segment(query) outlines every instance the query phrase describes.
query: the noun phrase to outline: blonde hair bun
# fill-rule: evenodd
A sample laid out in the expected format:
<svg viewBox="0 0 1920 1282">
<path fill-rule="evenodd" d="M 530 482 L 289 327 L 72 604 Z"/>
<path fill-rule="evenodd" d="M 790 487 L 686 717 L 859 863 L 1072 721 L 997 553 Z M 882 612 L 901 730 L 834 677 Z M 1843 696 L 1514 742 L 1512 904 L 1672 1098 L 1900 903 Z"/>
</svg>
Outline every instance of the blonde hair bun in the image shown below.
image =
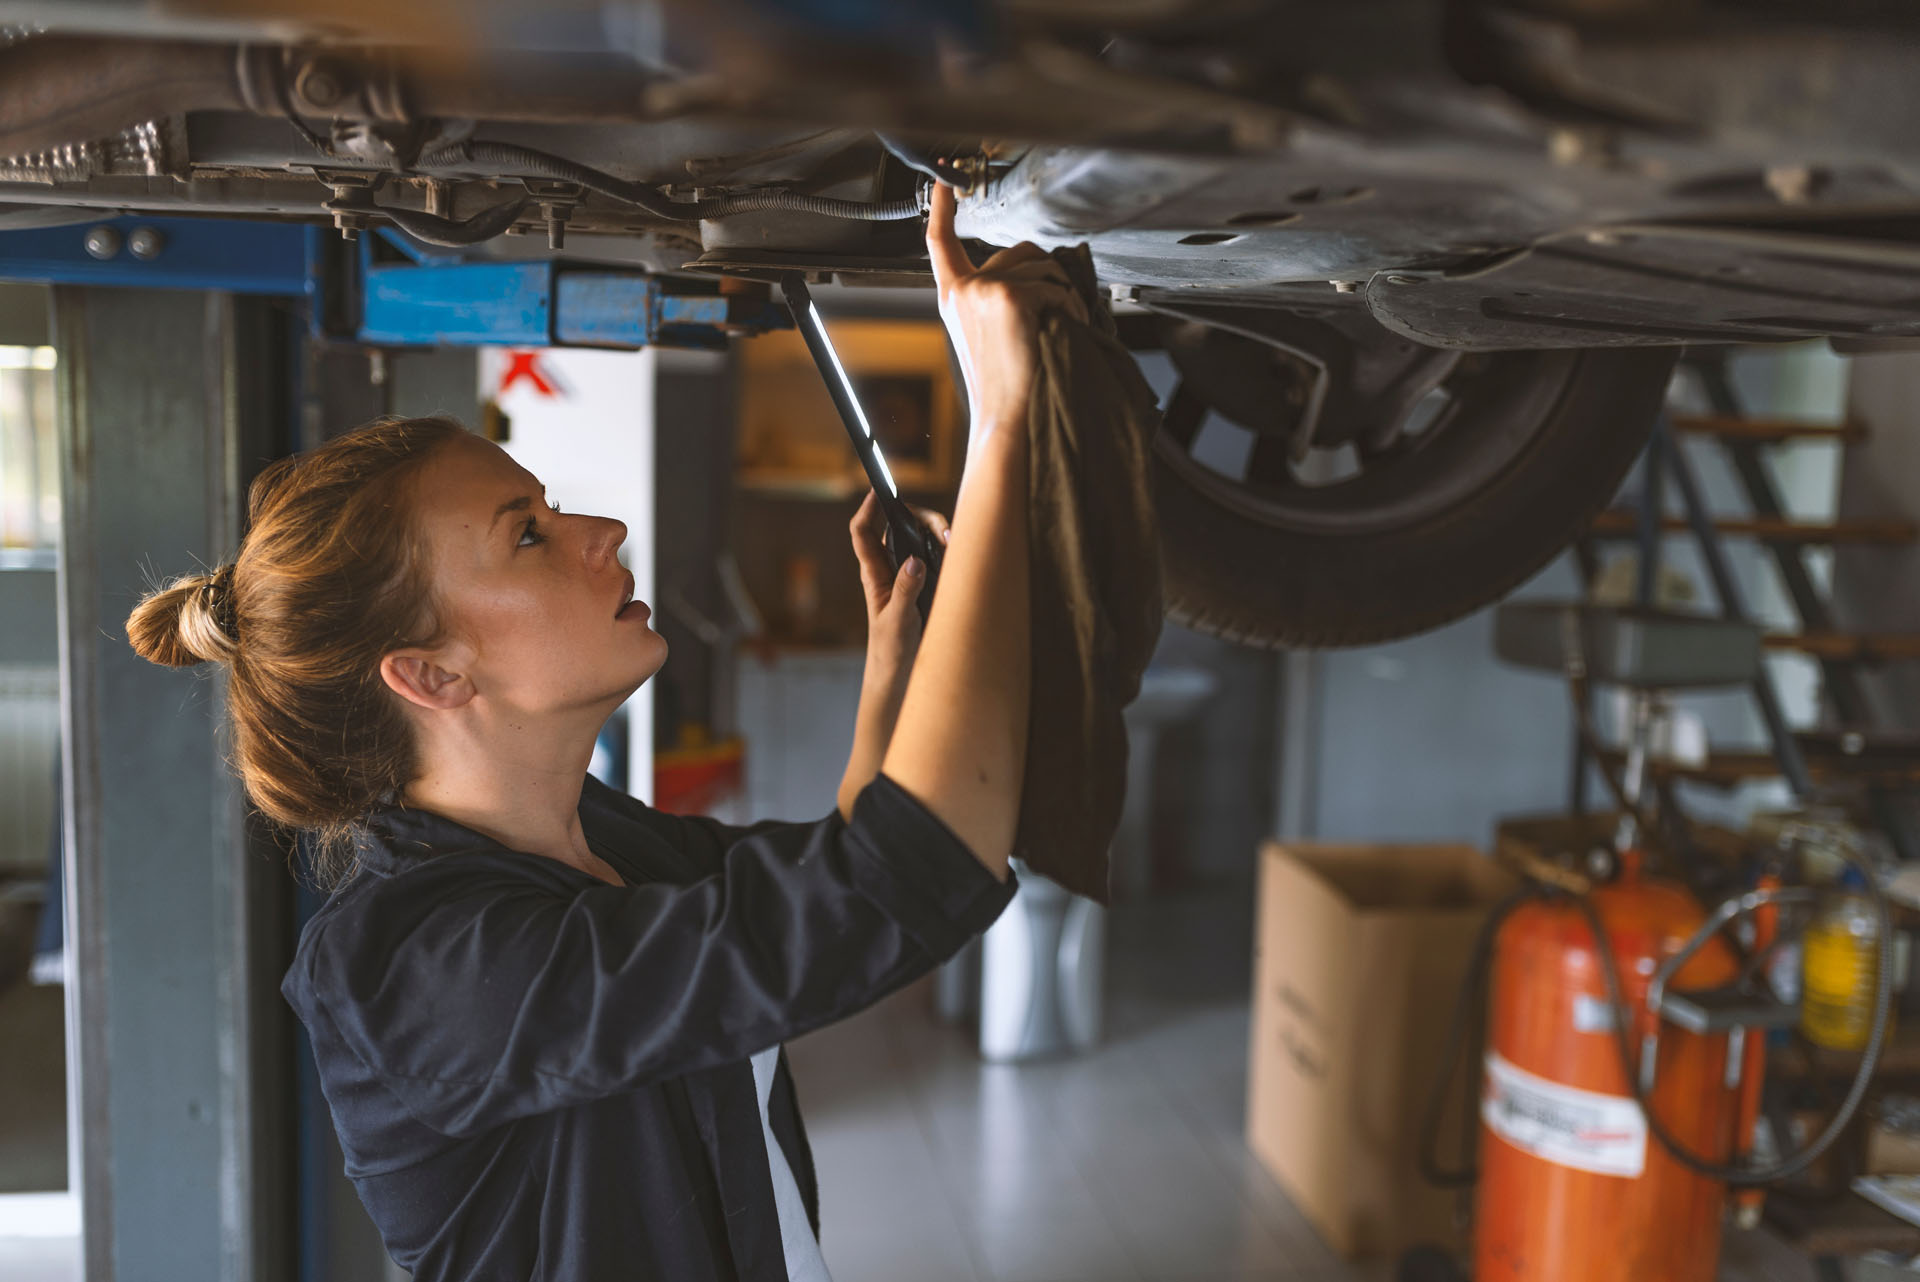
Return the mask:
<svg viewBox="0 0 1920 1282">
<path fill-rule="evenodd" d="M 135 652 L 150 662 L 171 667 L 187 667 L 206 662 L 230 662 L 238 646 L 233 630 L 234 613 L 231 600 L 234 566 L 229 563 L 211 574 L 184 576 L 145 596 L 127 620 L 127 636 Z"/>
</svg>

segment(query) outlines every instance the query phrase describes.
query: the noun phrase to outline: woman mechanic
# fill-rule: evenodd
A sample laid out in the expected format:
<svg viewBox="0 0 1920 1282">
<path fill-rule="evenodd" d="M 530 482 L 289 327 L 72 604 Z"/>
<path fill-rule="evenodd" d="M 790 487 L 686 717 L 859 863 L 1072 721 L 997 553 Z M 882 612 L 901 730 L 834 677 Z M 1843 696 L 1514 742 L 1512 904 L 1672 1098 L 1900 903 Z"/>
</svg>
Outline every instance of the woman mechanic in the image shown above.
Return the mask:
<svg viewBox="0 0 1920 1282">
<path fill-rule="evenodd" d="M 421 1282 L 823 1279 L 815 1179 L 781 1043 L 866 1007 L 947 959 L 1006 905 L 1030 703 L 1026 424 L 1041 309 L 1083 311 L 1058 268 L 1031 244 L 1001 251 L 976 270 L 954 234 L 952 194 L 936 187 L 927 240 L 944 316 L 973 406 L 967 461 L 944 560 L 939 608 L 921 636 L 918 562 L 890 569 L 871 496 L 852 524 L 871 623 L 857 731 L 835 812 L 816 822 L 736 826 L 660 813 L 586 776 L 595 736 L 611 712 L 662 666 L 667 650 L 614 554 L 627 533 L 621 522 L 550 508 L 539 482 L 499 449 L 443 419 L 381 420 L 268 470 L 252 489 L 250 529 L 234 562 L 151 594 L 128 620 L 134 648 L 157 664 L 225 663 L 237 766 L 253 800 L 268 817 L 311 834 L 316 872 L 333 892 L 304 931 L 282 990 L 308 1029 L 350 1175 L 393 1257 Z"/>
</svg>

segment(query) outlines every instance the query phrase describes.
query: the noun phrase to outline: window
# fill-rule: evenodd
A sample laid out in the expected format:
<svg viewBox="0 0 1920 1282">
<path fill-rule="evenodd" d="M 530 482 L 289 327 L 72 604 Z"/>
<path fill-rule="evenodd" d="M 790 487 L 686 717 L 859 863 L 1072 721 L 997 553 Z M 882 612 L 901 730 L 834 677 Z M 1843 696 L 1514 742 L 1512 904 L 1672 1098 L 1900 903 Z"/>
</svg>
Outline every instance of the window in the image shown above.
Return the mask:
<svg viewBox="0 0 1920 1282">
<path fill-rule="evenodd" d="M 53 347 L 0 346 L 0 565 L 37 563 L 50 557 L 57 543 L 60 524 L 59 461 L 57 446 L 54 371 L 57 356 Z"/>
</svg>

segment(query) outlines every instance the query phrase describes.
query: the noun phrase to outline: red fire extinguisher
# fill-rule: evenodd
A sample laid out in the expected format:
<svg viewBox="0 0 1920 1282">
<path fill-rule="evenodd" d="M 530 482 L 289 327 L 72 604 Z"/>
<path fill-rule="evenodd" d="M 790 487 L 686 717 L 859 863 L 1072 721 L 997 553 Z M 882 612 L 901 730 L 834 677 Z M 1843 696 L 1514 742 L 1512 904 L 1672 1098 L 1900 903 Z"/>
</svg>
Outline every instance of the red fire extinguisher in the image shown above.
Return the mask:
<svg viewBox="0 0 1920 1282">
<path fill-rule="evenodd" d="M 1682 1164 L 1654 1139 L 1628 1080 L 1593 924 L 1597 921 L 1611 949 L 1630 1047 L 1640 1047 L 1656 1027 L 1646 999 L 1658 967 L 1697 933 L 1706 916 L 1683 888 L 1639 875 L 1631 860 L 1619 881 L 1590 892 L 1588 913 L 1572 898 L 1534 899 L 1509 914 L 1495 939 L 1481 1112 L 1480 1190 L 1477 1200 L 1475 1282 L 1712 1282 L 1716 1272 L 1727 1186 Z M 1683 1031 L 1658 1029 L 1650 1106 L 1674 1139 L 1709 1161 L 1726 1162 L 1733 1151 L 1747 1056 L 1739 1052 L 1729 1073 L 1729 1035 Z M 1714 937 L 1673 975 L 1674 988 L 1713 989 L 1732 982 L 1739 969 L 1729 947 Z"/>
</svg>

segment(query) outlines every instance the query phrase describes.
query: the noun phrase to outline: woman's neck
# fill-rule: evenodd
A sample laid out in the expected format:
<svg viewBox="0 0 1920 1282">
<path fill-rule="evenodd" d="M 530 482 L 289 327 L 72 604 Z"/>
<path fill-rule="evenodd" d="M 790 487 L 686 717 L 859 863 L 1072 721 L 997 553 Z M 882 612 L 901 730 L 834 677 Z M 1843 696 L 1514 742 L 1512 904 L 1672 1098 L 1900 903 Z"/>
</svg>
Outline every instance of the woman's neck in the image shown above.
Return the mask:
<svg viewBox="0 0 1920 1282">
<path fill-rule="evenodd" d="M 603 865 L 587 846 L 578 811 L 592 749 L 591 737 L 581 746 L 476 740 L 457 744 L 422 745 L 425 768 L 404 790 L 405 804 L 434 812 L 492 838 L 509 849 L 550 857 L 599 875 Z"/>
</svg>

